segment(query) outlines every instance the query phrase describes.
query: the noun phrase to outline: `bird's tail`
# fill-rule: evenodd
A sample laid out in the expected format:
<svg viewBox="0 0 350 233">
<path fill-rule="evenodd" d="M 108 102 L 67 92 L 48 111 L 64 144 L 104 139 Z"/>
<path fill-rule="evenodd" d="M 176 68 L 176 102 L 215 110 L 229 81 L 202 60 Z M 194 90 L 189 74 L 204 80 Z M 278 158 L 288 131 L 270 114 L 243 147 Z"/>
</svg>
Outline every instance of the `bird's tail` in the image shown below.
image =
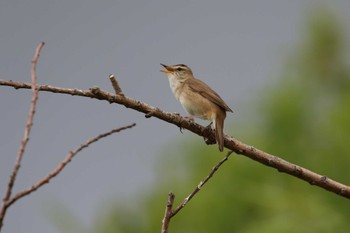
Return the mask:
<svg viewBox="0 0 350 233">
<path fill-rule="evenodd" d="M 215 129 L 215 133 L 216 141 L 217 141 L 220 152 L 222 152 L 224 148 L 224 131 L 223 133 L 224 125 L 224 121 L 226 116 L 226 112 L 224 111 L 223 110 L 223 114 L 217 114 L 215 121 L 214 119 Z"/>
</svg>

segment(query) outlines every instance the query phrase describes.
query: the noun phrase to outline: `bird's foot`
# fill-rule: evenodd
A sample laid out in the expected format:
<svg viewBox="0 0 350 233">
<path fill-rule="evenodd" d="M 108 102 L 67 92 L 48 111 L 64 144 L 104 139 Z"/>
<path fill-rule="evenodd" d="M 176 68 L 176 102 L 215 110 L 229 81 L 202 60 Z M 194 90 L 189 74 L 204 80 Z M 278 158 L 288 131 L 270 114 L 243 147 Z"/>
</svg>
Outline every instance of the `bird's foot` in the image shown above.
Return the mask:
<svg viewBox="0 0 350 233">
<path fill-rule="evenodd" d="M 216 144 L 216 142 L 215 138 L 211 137 L 212 138 L 208 138 L 204 137 L 204 140 L 207 145 L 211 145 Z"/>
</svg>

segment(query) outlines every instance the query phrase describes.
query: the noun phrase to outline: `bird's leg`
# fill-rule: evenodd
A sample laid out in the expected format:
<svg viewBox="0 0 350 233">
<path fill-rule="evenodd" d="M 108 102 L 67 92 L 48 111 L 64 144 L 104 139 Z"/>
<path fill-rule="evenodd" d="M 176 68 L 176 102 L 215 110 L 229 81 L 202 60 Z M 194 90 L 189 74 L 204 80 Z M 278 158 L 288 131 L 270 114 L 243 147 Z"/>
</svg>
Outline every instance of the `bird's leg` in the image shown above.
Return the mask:
<svg viewBox="0 0 350 233">
<path fill-rule="evenodd" d="M 213 128 L 212 127 L 213 122 L 212 122 L 207 126 L 206 127 L 208 130 Z"/>
</svg>

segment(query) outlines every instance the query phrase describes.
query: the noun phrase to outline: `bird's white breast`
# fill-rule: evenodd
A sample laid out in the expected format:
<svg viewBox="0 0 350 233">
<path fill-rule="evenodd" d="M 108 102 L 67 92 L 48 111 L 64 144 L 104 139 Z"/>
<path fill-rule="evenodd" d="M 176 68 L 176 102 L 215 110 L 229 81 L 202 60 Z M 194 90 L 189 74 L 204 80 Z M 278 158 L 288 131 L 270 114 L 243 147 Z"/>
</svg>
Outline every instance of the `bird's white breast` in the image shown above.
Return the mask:
<svg viewBox="0 0 350 233">
<path fill-rule="evenodd" d="M 179 99 L 181 90 L 180 91 L 182 84 L 183 86 L 183 83 L 173 75 L 171 75 L 173 74 L 169 75 L 169 81 L 170 87 L 177 100 L 181 100 Z"/>
</svg>

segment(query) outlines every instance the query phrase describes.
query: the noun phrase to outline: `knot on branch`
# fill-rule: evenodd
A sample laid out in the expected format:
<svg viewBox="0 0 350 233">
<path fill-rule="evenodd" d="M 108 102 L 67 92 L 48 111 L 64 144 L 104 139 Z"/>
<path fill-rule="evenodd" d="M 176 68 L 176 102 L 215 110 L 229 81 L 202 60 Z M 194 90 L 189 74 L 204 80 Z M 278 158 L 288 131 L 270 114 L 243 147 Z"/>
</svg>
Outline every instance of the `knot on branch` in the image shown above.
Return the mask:
<svg viewBox="0 0 350 233">
<path fill-rule="evenodd" d="M 145 118 L 151 118 L 157 110 L 158 110 L 160 109 L 156 108 L 154 109 L 153 109 L 147 113 L 145 114 Z"/>
<path fill-rule="evenodd" d="M 96 87 L 92 87 L 88 89 L 91 91 L 92 95 L 93 94 L 96 96 L 102 96 L 102 92 L 101 94 L 102 90 L 100 88 L 95 86 Z"/>
<path fill-rule="evenodd" d="M 115 101 L 115 96 L 107 92 L 102 90 L 98 87 L 91 87 L 90 89 L 89 87 L 90 92 L 98 99 L 102 99 L 106 100 L 110 103 L 116 102 Z"/>
</svg>

